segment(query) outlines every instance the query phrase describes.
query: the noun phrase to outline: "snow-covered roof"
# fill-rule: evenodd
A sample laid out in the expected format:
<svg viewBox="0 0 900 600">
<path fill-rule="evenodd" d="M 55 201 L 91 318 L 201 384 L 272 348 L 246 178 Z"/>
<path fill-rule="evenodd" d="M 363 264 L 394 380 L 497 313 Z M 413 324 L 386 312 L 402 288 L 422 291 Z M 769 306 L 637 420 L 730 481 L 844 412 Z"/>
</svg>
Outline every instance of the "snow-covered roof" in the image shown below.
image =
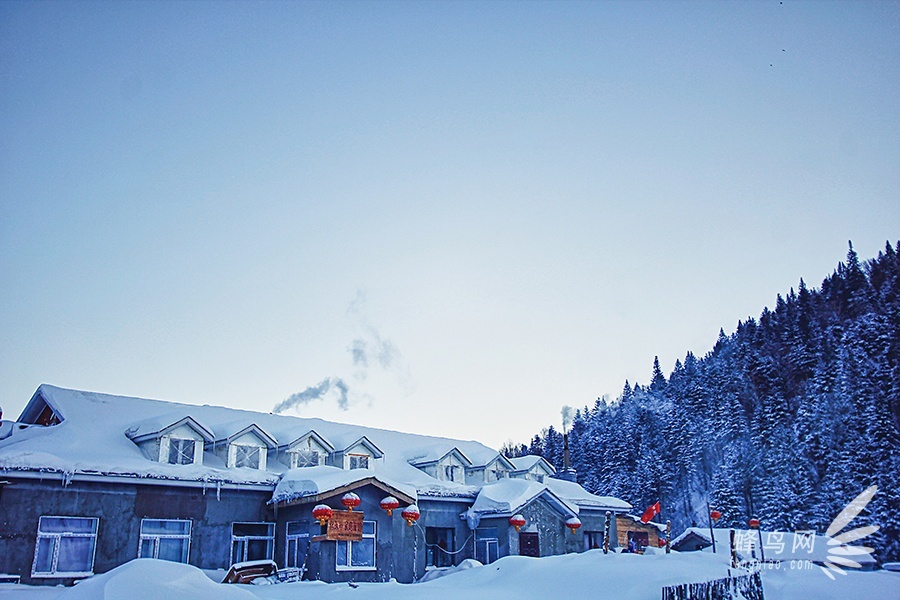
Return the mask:
<svg viewBox="0 0 900 600">
<path fill-rule="evenodd" d="M 735 544 L 739 557 L 743 560 L 764 556 L 767 561 L 806 560 L 818 563 L 824 563 L 830 553 L 840 546 L 829 537 L 806 531 L 790 532 L 747 530 L 735 529 Z M 690 537 L 696 537 L 707 545 L 700 549 L 705 552 L 712 552 L 709 528 L 690 527 L 671 541 L 672 548 L 678 549 L 682 542 Z M 730 553 L 730 528 L 714 528 L 717 553 Z M 877 561 L 868 553 L 845 555 L 839 550 L 837 554 L 861 564 L 872 564 Z M 854 545 L 865 546 L 867 540 L 861 539 Z M 762 555 L 760 551 L 760 537 L 762 541 Z"/>
<path fill-rule="evenodd" d="M 278 503 L 309 499 L 316 501 L 338 490 L 350 491 L 356 487 L 371 483 L 383 488 L 390 493 L 401 496 L 406 502 L 415 503 L 418 493 L 414 486 L 394 481 L 364 469 L 345 470 L 330 466 L 317 466 L 291 470 L 285 473 L 276 486 L 271 502 Z"/>
<path fill-rule="evenodd" d="M 653 521 L 643 522 L 640 516 L 635 515 L 631 514 L 624 514 L 623 517 L 631 520 L 637 523 L 648 526 L 654 527 L 659 530 L 660 533 L 665 533 L 666 527 L 664 524 L 657 523 Z"/>
<path fill-rule="evenodd" d="M 125 431 L 126 435 L 136 443 L 163 435 L 169 431 L 184 425 L 194 430 L 207 442 L 214 442 L 214 434 L 188 414 L 183 411 L 178 412 L 143 420 Z"/>
<path fill-rule="evenodd" d="M 441 450 L 435 448 L 420 458 L 409 460 L 410 464 L 420 468 L 429 465 L 435 464 L 440 462 L 450 455 L 455 454 L 460 461 L 467 467 L 471 466 L 473 462 L 455 446 L 441 455 Z"/>
<path fill-rule="evenodd" d="M 586 491 L 580 484 L 560 479 L 548 478 L 543 483 L 558 496 L 578 506 L 583 509 L 608 510 L 616 513 L 633 509 L 632 505 L 620 499 L 610 496 L 599 496 Z"/>
<path fill-rule="evenodd" d="M 478 442 L 448 439 L 331 422 L 318 419 L 257 412 L 206 405 L 194 405 L 65 389 L 45 384 L 40 386 L 23 412 L 23 416 L 37 417 L 47 405 L 61 418 L 61 423 L 49 427 L 17 425 L 8 437 L 0 440 L 0 471 L 58 472 L 67 475 L 103 475 L 207 483 L 262 485 L 286 496 L 317 490 L 316 495 L 369 476 L 412 497 L 449 497 L 474 500 L 482 486 L 438 480 L 408 462 L 429 457 L 440 458 L 455 449 L 475 465 L 485 465 L 498 458 L 498 452 Z M 201 464 L 176 465 L 150 461 L 129 436 L 162 431 L 188 416 L 214 440 L 226 439 L 249 428 L 263 431 L 279 448 L 313 433 L 316 440 L 326 441 L 332 449 L 349 449 L 361 442 L 371 445 L 381 458 L 368 470 L 349 470 L 321 467 L 307 467 L 291 471 L 277 459 L 267 461 L 265 470 L 227 468 L 222 457 L 207 447 Z M 573 507 L 594 507 L 628 510 L 631 506 L 621 500 L 593 496 L 574 483 L 552 480 L 546 484 L 524 483 L 546 489 Z"/>
<path fill-rule="evenodd" d="M 531 471 L 537 464 L 542 464 L 548 473 L 555 473 L 556 471 L 554 466 L 541 456 L 533 455 L 525 455 L 527 456 L 518 457 L 509 459 L 517 472 L 524 471 Z"/>
<path fill-rule="evenodd" d="M 475 528 L 482 517 L 495 516 L 511 516 L 540 496 L 566 518 L 579 514 L 579 507 L 577 503 L 560 497 L 545 484 L 525 479 L 502 479 L 502 480 L 483 486 L 479 492 L 472 506 L 465 514 L 467 520 L 471 528 Z"/>
</svg>

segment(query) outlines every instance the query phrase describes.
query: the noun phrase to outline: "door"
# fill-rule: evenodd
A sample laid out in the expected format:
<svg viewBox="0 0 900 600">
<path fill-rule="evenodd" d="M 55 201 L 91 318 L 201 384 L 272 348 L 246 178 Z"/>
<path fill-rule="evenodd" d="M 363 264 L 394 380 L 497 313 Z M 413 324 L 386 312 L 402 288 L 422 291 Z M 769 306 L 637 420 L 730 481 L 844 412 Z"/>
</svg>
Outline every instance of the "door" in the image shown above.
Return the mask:
<svg viewBox="0 0 900 600">
<path fill-rule="evenodd" d="M 519 532 L 519 554 L 523 556 L 540 557 L 539 544 L 539 535 L 535 532 Z"/>
</svg>

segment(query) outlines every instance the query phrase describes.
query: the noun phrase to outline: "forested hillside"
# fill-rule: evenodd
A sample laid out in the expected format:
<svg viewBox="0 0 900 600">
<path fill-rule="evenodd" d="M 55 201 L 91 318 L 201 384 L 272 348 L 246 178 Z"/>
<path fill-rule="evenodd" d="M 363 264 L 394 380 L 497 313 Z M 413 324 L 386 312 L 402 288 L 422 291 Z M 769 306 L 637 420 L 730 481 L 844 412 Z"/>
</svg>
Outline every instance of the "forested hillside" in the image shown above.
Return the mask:
<svg viewBox="0 0 900 600">
<path fill-rule="evenodd" d="M 721 332 L 715 347 L 703 358 L 688 353 L 667 379 L 655 359 L 650 384 L 630 386 L 626 381 L 621 397 L 611 403 L 601 400 L 574 413 L 569 438 L 572 463 L 580 483 L 595 493 L 616 495 L 633 503 L 637 512 L 659 500 L 662 506 L 661 520 L 671 519 L 675 532 L 693 524 L 706 526 L 708 504 L 723 512 L 722 526 L 743 526 L 750 515 L 759 516 L 765 529 L 792 530 L 815 529 L 822 533 L 845 505 L 871 484 L 879 486 L 873 502 L 852 525 L 879 524 L 880 532 L 866 540 L 881 560 L 900 560 L 900 328 L 900 258 L 889 242 L 877 257 L 862 264 L 851 245 L 847 258 L 817 289 L 810 289 L 802 282 L 755 319 L 740 322 L 732 335 Z M 509 453 L 537 452 L 562 469 L 562 434 L 552 426 L 533 438 L 531 444 L 505 449 Z"/>
</svg>

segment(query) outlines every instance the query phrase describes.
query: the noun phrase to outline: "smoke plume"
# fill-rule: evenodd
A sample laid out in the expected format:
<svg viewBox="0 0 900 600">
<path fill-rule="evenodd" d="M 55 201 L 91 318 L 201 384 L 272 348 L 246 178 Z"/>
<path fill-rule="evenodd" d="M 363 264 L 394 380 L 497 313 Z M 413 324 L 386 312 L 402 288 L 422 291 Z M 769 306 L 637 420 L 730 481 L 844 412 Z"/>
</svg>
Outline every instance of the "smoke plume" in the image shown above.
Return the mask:
<svg viewBox="0 0 900 600">
<path fill-rule="evenodd" d="M 567 433 L 571 424 L 572 420 L 572 406 L 564 405 L 561 410 L 563 433 Z"/>
<path fill-rule="evenodd" d="M 328 377 L 316 385 L 308 387 L 301 392 L 292 395 L 274 407 L 273 412 L 280 413 L 288 409 L 303 406 L 315 400 L 324 399 L 332 390 L 336 391 L 338 407 L 343 410 L 348 410 L 349 406 L 348 394 L 349 389 L 346 383 L 340 377 Z"/>
</svg>

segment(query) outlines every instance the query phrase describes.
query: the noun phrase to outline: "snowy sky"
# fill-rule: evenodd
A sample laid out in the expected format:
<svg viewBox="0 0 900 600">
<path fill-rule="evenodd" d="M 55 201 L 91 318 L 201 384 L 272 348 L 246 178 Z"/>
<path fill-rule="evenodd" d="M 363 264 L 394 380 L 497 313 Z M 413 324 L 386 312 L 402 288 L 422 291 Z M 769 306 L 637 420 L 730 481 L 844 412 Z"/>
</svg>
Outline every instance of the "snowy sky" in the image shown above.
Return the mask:
<svg viewBox="0 0 900 600">
<path fill-rule="evenodd" d="M 900 234 L 900 3 L 774 2 L 126 2 L 0 2 L 0 406 L 14 419 L 39 384 L 267 411 L 298 393 L 295 414 L 486 442 L 522 441 L 559 418 L 562 405 L 584 406 L 603 394 L 618 395 L 625 380 L 647 383 L 655 354 L 666 372 L 689 350 L 701 356 L 712 347 L 721 326 L 728 332 L 803 279 L 815 287 L 846 254 L 848 239 L 866 259 Z"/>
</svg>

